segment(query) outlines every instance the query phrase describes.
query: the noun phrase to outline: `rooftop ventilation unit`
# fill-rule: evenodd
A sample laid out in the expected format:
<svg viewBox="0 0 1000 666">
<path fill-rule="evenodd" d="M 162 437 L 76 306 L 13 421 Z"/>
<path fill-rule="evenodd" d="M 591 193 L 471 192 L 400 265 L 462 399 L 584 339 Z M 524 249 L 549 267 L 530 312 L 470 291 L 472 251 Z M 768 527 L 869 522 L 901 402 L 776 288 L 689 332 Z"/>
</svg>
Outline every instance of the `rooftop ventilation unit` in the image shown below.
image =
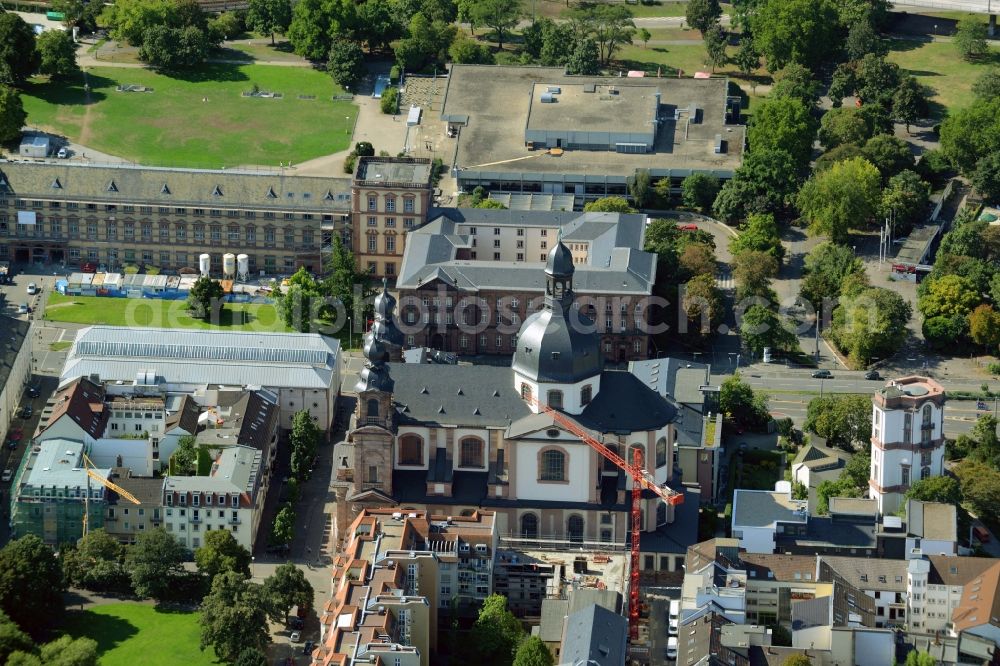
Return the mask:
<svg viewBox="0 0 1000 666">
<path fill-rule="evenodd" d="M 554 95 L 548 92 L 546 92 L 541 94 L 541 103 L 553 103 L 556 101 Z"/>
<path fill-rule="evenodd" d="M 546 90 L 546 92 L 553 94 L 561 94 L 561 88 L 557 86 L 548 86 Z"/>
</svg>

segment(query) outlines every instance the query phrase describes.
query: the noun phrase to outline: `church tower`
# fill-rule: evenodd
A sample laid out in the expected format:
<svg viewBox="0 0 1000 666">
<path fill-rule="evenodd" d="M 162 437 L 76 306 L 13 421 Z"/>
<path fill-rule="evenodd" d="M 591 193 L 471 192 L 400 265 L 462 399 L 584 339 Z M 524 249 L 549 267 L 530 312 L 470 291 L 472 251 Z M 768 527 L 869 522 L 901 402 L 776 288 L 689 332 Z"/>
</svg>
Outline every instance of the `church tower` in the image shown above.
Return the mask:
<svg viewBox="0 0 1000 666">
<path fill-rule="evenodd" d="M 573 288 L 574 266 L 571 252 L 560 239 L 548 254 L 545 270 L 546 287 L 544 308 L 526 319 L 519 332 L 513 362 L 515 388 L 537 414 L 539 410 L 533 399 L 574 415 L 580 414 L 599 391 L 603 360 L 594 322 L 576 308 Z"/>
<path fill-rule="evenodd" d="M 387 280 L 383 279 L 381 291 L 374 301 L 375 317 L 371 332 L 386 348 L 391 362 L 402 362 L 402 353 L 404 338 L 403 334 L 396 325 L 394 318 L 396 300 L 387 290 Z"/>
<path fill-rule="evenodd" d="M 375 321 L 365 337 L 363 350 L 366 361 L 355 388 L 358 395 L 355 417 L 355 427 L 350 436 L 354 444 L 354 486 L 352 498 L 370 491 L 376 501 L 381 493 L 390 499 L 392 494 L 393 447 L 395 427 L 393 396 L 394 383 L 390 375 L 389 364 L 392 349 L 402 350 L 395 337 L 399 332 L 392 322 L 392 318 L 395 302 L 383 284 L 383 292 L 376 298 Z"/>
</svg>

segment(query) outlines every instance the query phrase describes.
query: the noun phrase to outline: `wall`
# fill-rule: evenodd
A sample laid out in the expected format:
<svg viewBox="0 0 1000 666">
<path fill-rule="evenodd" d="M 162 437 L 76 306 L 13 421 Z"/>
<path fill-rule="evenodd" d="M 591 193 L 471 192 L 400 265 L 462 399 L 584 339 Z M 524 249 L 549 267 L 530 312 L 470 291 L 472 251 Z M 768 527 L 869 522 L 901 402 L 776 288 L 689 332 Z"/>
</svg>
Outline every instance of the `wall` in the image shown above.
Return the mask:
<svg viewBox="0 0 1000 666">
<path fill-rule="evenodd" d="M 14 359 L 5 383 L 0 389 L 0 442 L 5 442 L 11 425 L 11 421 L 16 417 L 16 413 L 21 403 L 23 389 L 30 378 L 33 334 L 34 336 L 34 324 L 31 324 Z M 25 433 L 26 438 L 32 433 Z"/>
<path fill-rule="evenodd" d="M 514 495 L 519 502 L 535 500 L 569 502 L 586 502 L 590 500 L 591 484 L 586 481 L 595 477 L 596 470 L 592 468 L 593 453 L 589 446 L 578 441 L 574 443 L 564 440 L 550 441 L 522 441 L 517 443 L 516 472 L 516 484 Z M 561 449 L 567 454 L 565 482 L 549 482 L 539 481 L 539 452 L 550 447 L 556 447 Z"/>
<path fill-rule="evenodd" d="M 740 526 L 733 524 L 733 533 L 734 537 L 740 532 L 740 547 L 750 553 L 773 553 L 775 548 L 774 533 L 774 527 L 746 527 Z"/>
<path fill-rule="evenodd" d="M 907 559 L 920 556 L 941 555 L 951 556 L 956 554 L 957 543 L 945 540 L 917 539 L 913 537 L 906 537 L 906 549 Z M 919 550 L 920 555 L 915 554 L 915 550 Z M 919 547 L 916 545 L 919 541 Z"/>
<path fill-rule="evenodd" d="M 152 476 L 154 471 L 153 467 L 151 445 L 148 439 L 129 439 L 101 438 L 95 442 L 89 455 L 97 468 L 107 468 L 119 466 L 117 459 L 121 455 L 121 466 L 130 468 L 135 476 Z"/>
</svg>

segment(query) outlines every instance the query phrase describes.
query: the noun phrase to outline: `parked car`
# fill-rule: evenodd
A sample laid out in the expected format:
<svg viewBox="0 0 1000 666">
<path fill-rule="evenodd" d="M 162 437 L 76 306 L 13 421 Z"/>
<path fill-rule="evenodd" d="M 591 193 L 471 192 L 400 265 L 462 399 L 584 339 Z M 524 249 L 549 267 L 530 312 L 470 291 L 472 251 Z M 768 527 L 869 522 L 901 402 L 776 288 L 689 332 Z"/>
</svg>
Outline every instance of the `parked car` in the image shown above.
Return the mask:
<svg viewBox="0 0 1000 666">
<path fill-rule="evenodd" d="M 17 309 L 18 314 L 26 314 L 30 311 L 29 307 L 26 303 L 22 303 L 18 305 L 18 311 Z"/>
<path fill-rule="evenodd" d="M 23 430 L 20 428 L 13 428 L 9 434 L 9 439 L 15 442 L 19 442 L 23 437 Z"/>
<path fill-rule="evenodd" d="M 667 646 L 665 652 L 665 658 L 670 661 L 675 661 L 677 657 L 678 647 L 678 640 L 676 636 L 669 636 Z"/>
<path fill-rule="evenodd" d="M 68 151 L 66 147 L 61 147 L 58 151 L 56 156 L 60 159 L 67 159 L 69 155 Z"/>
<path fill-rule="evenodd" d="M 30 405 L 25 405 L 22 410 L 21 415 L 23 419 L 28 419 L 32 417 L 33 411 L 33 407 Z"/>
<path fill-rule="evenodd" d="M 295 631 L 291 633 L 290 637 L 290 641 L 293 643 L 298 643 L 301 639 L 301 634 L 299 631 Z"/>
<path fill-rule="evenodd" d="M 697 231 L 698 229 L 697 224 L 681 224 L 677 225 L 677 229 L 683 231 Z"/>
<path fill-rule="evenodd" d="M 302 655 L 310 655 L 315 648 L 315 643 L 312 641 L 306 641 L 303 646 L 302 651 Z"/>
<path fill-rule="evenodd" d="M 865 380 L 880 380 L 881 378 L 880 374 L 875 370 L 870 370 L 865 373 Z"/>
<path fill-rule="evenodd" d="M 828 379 L 832 379 L 833 377 L 832 373 L 828 370 L 822 369 L 823 370 L 818 370 L 812 373 L 811 377 L 814 378 Z"/>
<path fill-rule="evenodd" d="M 38 293 L 38 288 L 35 282 L 30 282 L 27 286 L 27 295 L 34 295 Z"/>
<path fill-rule="evenodd" d="M 290 629 L 296 630 L 300 630 L 304 627 L 304 623 L 303 619 L 297 616 L 290 616 L 288 620 L 288 625 Z"/>
<path fill-rule="evenodd" d="M 38 388 L 34 386 L 28 386 L 27 393 L 31 398 L 35 398 L 39 396 L 40 392 Z"/>
<path fill-rule="evenodd" d="M 11 482 L 13 474 L 13 469 L 7 468 L 3 473 L 1 478 L 2 482 Z"/>
</svg>

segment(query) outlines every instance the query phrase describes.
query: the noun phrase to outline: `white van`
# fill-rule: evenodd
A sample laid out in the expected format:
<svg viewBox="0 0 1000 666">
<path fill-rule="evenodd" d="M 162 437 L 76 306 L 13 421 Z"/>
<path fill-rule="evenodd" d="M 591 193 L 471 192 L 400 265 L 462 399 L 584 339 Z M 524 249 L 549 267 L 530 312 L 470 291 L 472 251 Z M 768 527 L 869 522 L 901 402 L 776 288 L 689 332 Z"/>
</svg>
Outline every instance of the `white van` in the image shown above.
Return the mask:
<svg viewBox="0 0 1000 666">
<path fill-rule="evenodd" d="M 680 603 L 678 599 L 670 601 L 668 620 L 668 629 L 669 635 L 674 636 L 678 635 Z"/>
<path fill-rule="evenodd" d="M 669 661 L 676 661 L 678 650 L 678 640 L 676 636 L 669 636 L 667 646 L 665 652 L 665 658 Z"/>
</svg>

